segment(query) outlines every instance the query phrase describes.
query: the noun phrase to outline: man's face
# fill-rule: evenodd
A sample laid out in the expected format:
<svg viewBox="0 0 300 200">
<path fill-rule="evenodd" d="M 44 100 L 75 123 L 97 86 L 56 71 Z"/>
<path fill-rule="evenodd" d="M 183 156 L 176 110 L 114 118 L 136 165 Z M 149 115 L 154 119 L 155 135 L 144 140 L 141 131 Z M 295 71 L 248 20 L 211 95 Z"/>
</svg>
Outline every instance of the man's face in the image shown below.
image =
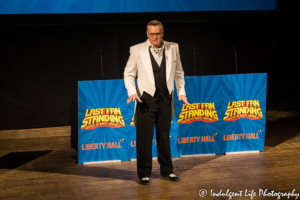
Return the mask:
<svg viewBox="0 0 300 200">
<path fill-rule="evenodd" d="M 152 45 L 156 47 L 160 47 L 161 45 L 163 40 L 162 39 L 164 35 L 164 31 L 162 30 L 161 29 L 160 25 L 154 26 L 150 25 L 152 26 L 148 26 L 148 30 L 145 32 L 147 32 L 147 36 Z"/>
</svg>

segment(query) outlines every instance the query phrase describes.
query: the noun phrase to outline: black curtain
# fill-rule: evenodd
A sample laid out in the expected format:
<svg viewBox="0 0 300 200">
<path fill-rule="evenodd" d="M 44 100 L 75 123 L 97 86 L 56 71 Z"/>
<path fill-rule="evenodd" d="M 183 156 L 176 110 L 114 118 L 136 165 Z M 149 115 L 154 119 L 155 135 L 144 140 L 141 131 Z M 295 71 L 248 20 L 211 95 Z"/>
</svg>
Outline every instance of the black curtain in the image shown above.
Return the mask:
<svg viewBox="0 0 300 200">
<path fill-rule="evenodd" d="M 1 43 L 0 52 L 1 73 L 0 76 L 0 91 L 1 95 L 0 104 L 1 108 L 0 117 L 0 125 L 1 129 L 12 129 L 66 125 L 70 124 L 71 97 L 77 94 L 77 81 L 86 80 L 114 79 L 119 77 L 119 53 L 118 48 L 119 42 L 117 28 L 114 26 L 104 26 L 99 27 L 93 26 L 53 26 L 31 27 L 7 27 L 2 29 L 3 39 Z M 103 52 L 103 64 L 105 77 L 102 77 L 102 72 L 100 63 L 100 48 Z"/>
</svg>

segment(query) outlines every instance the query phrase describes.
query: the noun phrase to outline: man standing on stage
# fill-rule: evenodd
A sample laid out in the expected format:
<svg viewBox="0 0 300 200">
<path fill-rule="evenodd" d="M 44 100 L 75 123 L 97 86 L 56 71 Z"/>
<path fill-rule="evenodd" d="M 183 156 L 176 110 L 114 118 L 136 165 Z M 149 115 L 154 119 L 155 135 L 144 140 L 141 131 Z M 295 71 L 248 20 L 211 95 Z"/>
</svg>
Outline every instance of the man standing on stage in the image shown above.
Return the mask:
<svg viewBox="0 0 300 200">
<path fill-rule="evenodd" d="M 160 172 L 163 177 L 167 177 L 173 181 L 177 181 L 178 177 L 173 172 L 173 168 L 171 156 L 169 133 L 174 112 L 173 93 L 175 80 L 176 87 L 179 100 L 184 102 L 184 106 L 188 104 L 184 86 L 184 72 L 181 65 L 178 44 L 169 42 L 163 40 L 164 32 L 162 23 L 156 20 L 148 22 L 146 31 L 148 39 L 146 42 L 135 45 L 130 48 L 130 56 L 124 71 L 124 78 L 125 86 L 128 92 L 129 97 L 127 102 L 136 101 L 135 115 L 136 137 L 137 165 L 138 176 L 142 184 L 148 184 L 152 168 L 152 143 L 154 131 L 154 123 L 156 128 L 157 145 L 158 161 L 160 165 Z M 137 87 L 135 87 L 135 78 L 138 74 Z"/>
</svg>

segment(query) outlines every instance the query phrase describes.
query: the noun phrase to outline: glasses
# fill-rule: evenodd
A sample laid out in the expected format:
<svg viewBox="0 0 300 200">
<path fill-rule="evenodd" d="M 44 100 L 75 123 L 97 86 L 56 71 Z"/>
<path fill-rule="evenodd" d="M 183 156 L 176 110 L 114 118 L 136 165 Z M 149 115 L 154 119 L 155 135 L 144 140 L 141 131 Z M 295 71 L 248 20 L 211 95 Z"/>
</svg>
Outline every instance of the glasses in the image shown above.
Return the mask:
<svg viewBox="0 0 300 200">
<path fill-rule="evenodd" d="M 152 37 L 156 36 L 157 37 L 161 36 L 161 33 L 150 33 L 148 34 Z"/>
</svg>

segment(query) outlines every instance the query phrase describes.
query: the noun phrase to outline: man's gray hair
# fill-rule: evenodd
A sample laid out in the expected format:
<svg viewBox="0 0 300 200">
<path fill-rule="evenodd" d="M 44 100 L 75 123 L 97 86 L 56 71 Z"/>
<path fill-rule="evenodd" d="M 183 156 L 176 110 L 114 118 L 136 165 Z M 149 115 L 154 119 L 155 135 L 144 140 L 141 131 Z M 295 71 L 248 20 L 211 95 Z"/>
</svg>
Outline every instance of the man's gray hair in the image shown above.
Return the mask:
<svg viewBox="0 0 300 200">
<path fill-rule="evenodd" d="M 146 29 L 148 32 L 148 26 L 155 26 L 160 25 L 162 31 L 163 30 L 164 30 L 163 24 L 159 21 L 157 20 L 153 20 L 149 22 L 148 23 Z"/>
</svg>

